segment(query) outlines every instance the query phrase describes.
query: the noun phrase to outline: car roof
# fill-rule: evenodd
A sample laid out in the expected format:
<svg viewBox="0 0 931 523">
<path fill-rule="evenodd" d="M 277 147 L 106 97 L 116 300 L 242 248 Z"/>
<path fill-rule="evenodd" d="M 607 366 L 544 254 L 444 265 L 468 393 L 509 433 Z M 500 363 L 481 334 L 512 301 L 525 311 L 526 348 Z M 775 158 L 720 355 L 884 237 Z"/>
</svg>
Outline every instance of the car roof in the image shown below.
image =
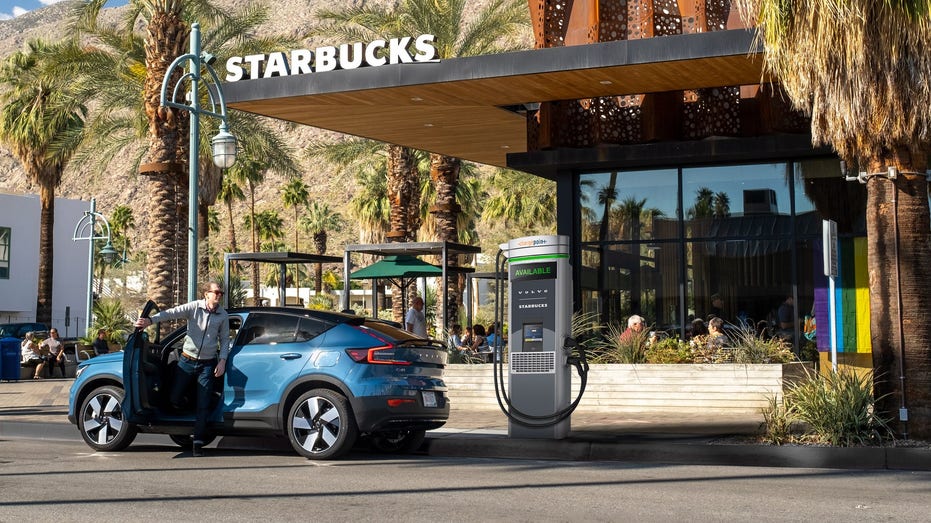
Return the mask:
<svg viewBox="0 0 931 523">
<path fill-rule="evenodd" d="M 228 309 L 228 313 L 245 313 L 249 314 L 256 313 L 277 314 L 309 317 L 333 323 L 347 323 L 355 325 L 361 325 L 367 320 L 372 319 L 356 315 L 338 312 L 294 307 L 259 307 L 251 306 L 249 307 L 240 307 Z"/>
</svg>

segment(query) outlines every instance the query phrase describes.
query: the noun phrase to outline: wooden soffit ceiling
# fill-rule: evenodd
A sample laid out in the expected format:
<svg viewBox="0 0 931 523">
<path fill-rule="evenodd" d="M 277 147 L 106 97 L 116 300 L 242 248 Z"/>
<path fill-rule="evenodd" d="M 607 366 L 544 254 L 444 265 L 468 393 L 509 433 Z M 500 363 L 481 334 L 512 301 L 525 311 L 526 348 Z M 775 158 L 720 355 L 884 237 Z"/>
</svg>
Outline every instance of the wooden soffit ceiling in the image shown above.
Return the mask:
<svg viewBox="0 0 931 523">
<path fill-rule="evenodd" d="M 603 43 L 444 60 L 440 62 L 391 65 L 224 83 L 223 90 L 228 106 L 243 111 L 501 167 L 507 166 L 507 154 L 527 152 L 527 126 L 522 107 L 540 102 L 761 83 L 763 58 L 754 44 L 753 33 L 745 30 L 725 31 Z"/>
</svg>

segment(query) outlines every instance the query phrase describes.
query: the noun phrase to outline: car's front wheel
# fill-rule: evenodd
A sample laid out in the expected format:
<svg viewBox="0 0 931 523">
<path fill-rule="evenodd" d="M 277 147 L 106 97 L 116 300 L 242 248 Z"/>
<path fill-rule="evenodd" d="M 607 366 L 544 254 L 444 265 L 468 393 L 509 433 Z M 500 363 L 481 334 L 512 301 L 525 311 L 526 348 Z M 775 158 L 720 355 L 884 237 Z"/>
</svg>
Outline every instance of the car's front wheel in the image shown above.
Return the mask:
<svg viewBox="0 0 931 523">
<path fill-rule="evenodd" d="M 413 452 L 419 449 L 425 440 L 425 430 L 414 430 L 402 431 L 393 431 L 372 433 L 369 438 L 370 444 L 373 449 L 379 452 L 386 453 L 408 453 Z"/>
<path fill-rule="evenodd" d="M 81 406 L 78 426 L 83 439 L 92 448 L 98 451 L 121 451 L 131 444 L 137 433 L 136 426 L 124 420 L 121 405 L 124 393 L 122 389 L 114 386 L 104 386 L 96 389 L 85 399 Z"/>
<path fill-rule="evenodd" d="M 326 389 L 315 389 L 301 395 L 291 408 L 287 421 L 287 428 L 289 440 L 293 448 L 300 454 L 310 459 L 334 459 L 351 449 L 358 435 L 358 430 L 348 401 L 342 394 Z"/>
</svg>

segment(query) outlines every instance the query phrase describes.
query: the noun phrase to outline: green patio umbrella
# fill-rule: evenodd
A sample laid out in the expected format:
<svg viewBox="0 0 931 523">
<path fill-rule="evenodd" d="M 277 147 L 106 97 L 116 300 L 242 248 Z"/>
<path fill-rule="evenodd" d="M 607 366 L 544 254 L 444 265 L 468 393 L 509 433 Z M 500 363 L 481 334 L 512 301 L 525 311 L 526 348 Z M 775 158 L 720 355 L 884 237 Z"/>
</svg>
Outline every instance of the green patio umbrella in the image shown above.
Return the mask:
<svg viewBox="0 0 931 523">
<path fill-rule="evenodd" d="M 443 273 L 441 268 L 423 261 L 413 256 L 407 255 L 395 255 L 385 257 L 381 260 L 367 267 L 358 270 L 350 274 L 350 279 L 360 279 L 387 280 L 401 289 L 402 308 L 406 310 L 406 288 L 419 277 L 441 277 Z M 373 307 L 373 316 L 375 312 Z"/>
</svg>

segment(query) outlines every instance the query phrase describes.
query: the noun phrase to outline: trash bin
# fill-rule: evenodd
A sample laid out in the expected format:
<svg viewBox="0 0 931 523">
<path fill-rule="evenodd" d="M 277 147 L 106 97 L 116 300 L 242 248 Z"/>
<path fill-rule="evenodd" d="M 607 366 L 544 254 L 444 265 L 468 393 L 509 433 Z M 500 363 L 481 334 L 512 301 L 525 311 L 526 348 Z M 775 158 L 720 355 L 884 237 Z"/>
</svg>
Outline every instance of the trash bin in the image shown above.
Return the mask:
<svg viewBox="0 0 931 523">
<path fill-rule="evenodd" d="M 0 380 L 19 380 L 21 371 L 21 358 L 20 339 L 11 337 L 0 338 Z"/>
</svg>

